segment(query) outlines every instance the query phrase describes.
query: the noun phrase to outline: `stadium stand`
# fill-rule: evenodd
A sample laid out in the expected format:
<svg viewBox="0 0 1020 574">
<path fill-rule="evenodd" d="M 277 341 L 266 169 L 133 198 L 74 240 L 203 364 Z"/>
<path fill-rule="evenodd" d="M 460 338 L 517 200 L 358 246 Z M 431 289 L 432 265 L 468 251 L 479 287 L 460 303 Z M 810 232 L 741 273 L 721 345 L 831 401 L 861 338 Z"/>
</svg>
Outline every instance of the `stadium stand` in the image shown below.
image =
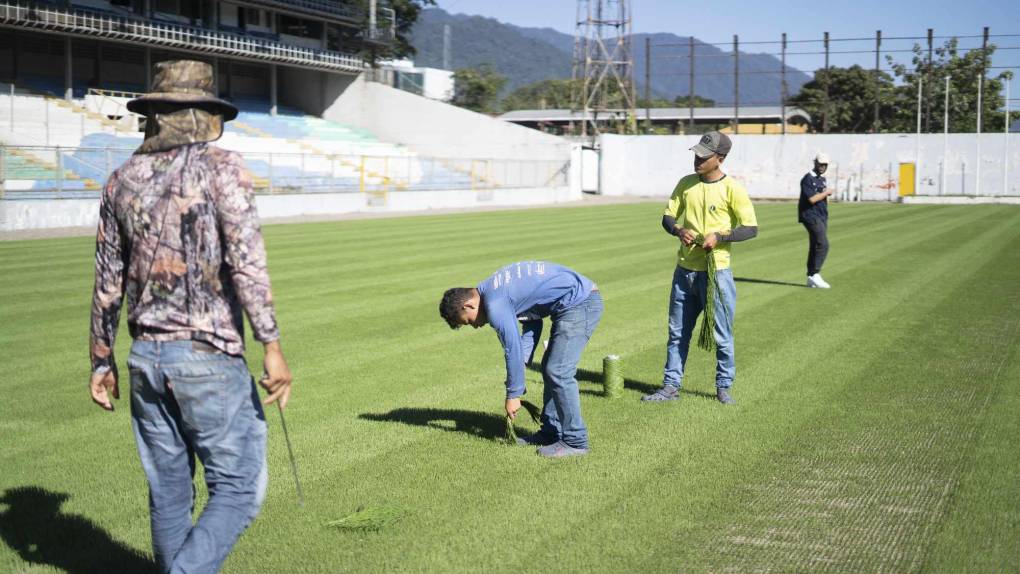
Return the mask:
<svg viewBox="0 0 1020 574">
<path fill-rule="evenodd" d="M 571 145 L 563 140 L 393 88 L 373 76 L 362 56 L 395 41 L 395 11 L 387 0 L 0 0 L 0 230 L 93 224 L 102 184 L 141 144 L 145 119 L 126 111 L 126 102 L 149 87 L 154 63 L 183 58 L 205 61 L 214 67 L 217 94 L 240 108 L 240 117 L 228 124 L 218 146 L 242 153 L 267 214 L 281 216 L 364 210 L 531 204 L 575 199 L 581 192 L 570 187 Z"/>
<path fill-rule="evenodd" d="M 317 192 L 461 188 L 472 186 L 472 175 L 433 158 L 424 158 L 400 145 L 380 141 L 369 132 L 283 107 L 273 116 L 265 102 L 241 101 L 238 119 L 229 123 L 218 145 L 244 154 L 258 192 L 275 193 L 290 191 Z M 85 103 L 70 102 L 38 91 L 46 85 L 37 83 L 32 90 L 15 90 L 15 94 L 0 95 L 0 119 L 6 128 L 0 137 L 9 158 L 5 163 L 8 197 L 24 197 L 28 194 L 9 195 L 18 191 L 51 192 L 37 197 L 62 197 L 73 191 L 76 197 L 86 196 L 88 191 L 97 192 L 112 169 L 121 164 L 142 141 L 142 136 L 125 110 L 119 119 L 111 119 L 87 108 Z M 106 98 L 118 101 L 120 110 L 127 98 Z"/>
</svg>

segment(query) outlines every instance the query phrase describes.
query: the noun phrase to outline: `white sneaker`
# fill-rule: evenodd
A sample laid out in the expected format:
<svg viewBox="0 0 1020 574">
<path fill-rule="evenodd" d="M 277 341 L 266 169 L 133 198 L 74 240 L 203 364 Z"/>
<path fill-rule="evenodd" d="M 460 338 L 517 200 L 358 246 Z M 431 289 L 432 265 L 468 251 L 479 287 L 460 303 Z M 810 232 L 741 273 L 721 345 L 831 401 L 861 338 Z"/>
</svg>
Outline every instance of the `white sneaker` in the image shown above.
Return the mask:
<svg viewBox="0 0 1020 574">
<path fill-rule="evenodd" d="M 807 277 L 807 287 L 812 288 L 818 288 L 827 289 L 831 288 L 830 284 L 829 284 L 820 276 L 821 275 L 817 273 Z"/>
</svg>

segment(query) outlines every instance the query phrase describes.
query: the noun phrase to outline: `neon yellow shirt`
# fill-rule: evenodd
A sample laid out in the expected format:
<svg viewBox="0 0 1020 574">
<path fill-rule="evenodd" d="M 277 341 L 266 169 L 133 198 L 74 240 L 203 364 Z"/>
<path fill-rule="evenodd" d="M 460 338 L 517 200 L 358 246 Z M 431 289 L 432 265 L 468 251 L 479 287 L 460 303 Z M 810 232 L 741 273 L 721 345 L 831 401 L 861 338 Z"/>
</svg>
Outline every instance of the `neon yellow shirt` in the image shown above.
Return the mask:
<svg viewBox="0 0 1020 574">
<path fill-rule="evenodd" d="M 675 218 L 678 225 L 700 235 L 711 233 L 727 234 L 737 226 L 757 226 L 756 215 L 745 188 L 730 176 L 712 183 L 704 183 L 696 173 L 683 177 L 675 187 L 664 213 Z M 682 244 L 678 252 L 678 265 L 688 270 L 699 271 L 707 270 L 706 252 L 699 246 L 688 247 Z M 730 242 L 719 242 L 713 250 L 717 270 L 730 267 L 731 247 Z"/>
</svg>

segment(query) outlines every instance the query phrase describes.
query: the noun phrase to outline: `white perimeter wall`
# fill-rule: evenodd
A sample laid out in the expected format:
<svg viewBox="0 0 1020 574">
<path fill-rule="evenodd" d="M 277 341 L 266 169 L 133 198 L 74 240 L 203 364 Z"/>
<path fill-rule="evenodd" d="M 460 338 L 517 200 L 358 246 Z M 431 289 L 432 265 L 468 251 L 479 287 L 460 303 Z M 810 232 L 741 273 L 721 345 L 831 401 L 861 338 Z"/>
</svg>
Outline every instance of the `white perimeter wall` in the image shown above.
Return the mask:
<svg viewBox="0 0 1020 574">
<path fill-rule="evenodd" d="M 830 186 L 835 184 L 841 194 L 850 186 L 852 194 L 863 191 L 863 199 L 881 200 L 898 195 L 899 163 L 914 163 L 918 140 L 916 135 L 836 135 L 801 134 L 795 135 L 733 135 L 733 149 L 725 164 L 725 171 L 743 182 L 753 198 L 791 198 L 799 195 L 799 180 L 811 169 L 814 155 L 819 151 L 827 152 L 832 160 L 827 176 Z M 921 135 L 919 195 L 977 195 L 977 159 L 981 159 L 980 192 L 982 196 L 1020 195 L 1020 137 L 1010 135 L 1008 181 L 1004 189 L 1003 176 L 1005 134 L 950 134 L 948 138 L 948 166 L 945 190 L 942 186 L 941 164 L 944 142 L 943 135 Z M 629 136 L 603 135 L 601 139 L 600 192 L 605 195 L 668 196 L 680 177 L 693 172 L 693 154 L 688 149 L 698 141 L 699 136 Z"/>
<path fill-rule="evenodd" d="M 378 83 L 366 81 L 361 77 L 347 86 L 333 75 L 328 75 L 326 92 L 333 97 L 322 116 L 326 119 L 356 126 L 370 131 L 383 141 L 402 144 L 422 154 L 437 157 L 448 157 L 570 161 L 571 144 L 562 138 L 506 122 L 448 104 L 419 96 Z"/>
<path fill-rule="evenodd" d="M 379 213 L 409 211 L 422 211 L 430 209 L 537 205 L 559 203 L 580 199 L 580 193 L 565 186 L 556 188 L 530 188 L 499 190 L 475 190 L 392 192 L 381 198 L 359 193 L 318 193 L 314 194 L 262 195 L 256 197 L 260 218 L 289 217 L 304 215 L 326 215 L 363 212 Z M 0 200 L 0 231 L 9 231 L 63 227 L 96 227 L 98 220 L 98 199 L 62 200 Z"/>
</svg>

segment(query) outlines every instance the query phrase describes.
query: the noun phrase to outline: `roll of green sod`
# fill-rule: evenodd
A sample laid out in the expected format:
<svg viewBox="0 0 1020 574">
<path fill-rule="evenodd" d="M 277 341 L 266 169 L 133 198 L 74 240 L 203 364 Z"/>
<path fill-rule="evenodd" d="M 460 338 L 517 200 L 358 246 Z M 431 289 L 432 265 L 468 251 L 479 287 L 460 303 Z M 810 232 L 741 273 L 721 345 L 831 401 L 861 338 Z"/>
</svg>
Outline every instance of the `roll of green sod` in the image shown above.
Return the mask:
<svg viewBox="0 0 1020 574">
<path fill-rule="evenodd" d="M 604 396 L 608 398 L 618 398 L 622 396 L 624 387 L 624 378 L 622 361 L 618 355 L 609 355 L 604 358 L 603 365 L 603 374 Z"/>
</svg>

